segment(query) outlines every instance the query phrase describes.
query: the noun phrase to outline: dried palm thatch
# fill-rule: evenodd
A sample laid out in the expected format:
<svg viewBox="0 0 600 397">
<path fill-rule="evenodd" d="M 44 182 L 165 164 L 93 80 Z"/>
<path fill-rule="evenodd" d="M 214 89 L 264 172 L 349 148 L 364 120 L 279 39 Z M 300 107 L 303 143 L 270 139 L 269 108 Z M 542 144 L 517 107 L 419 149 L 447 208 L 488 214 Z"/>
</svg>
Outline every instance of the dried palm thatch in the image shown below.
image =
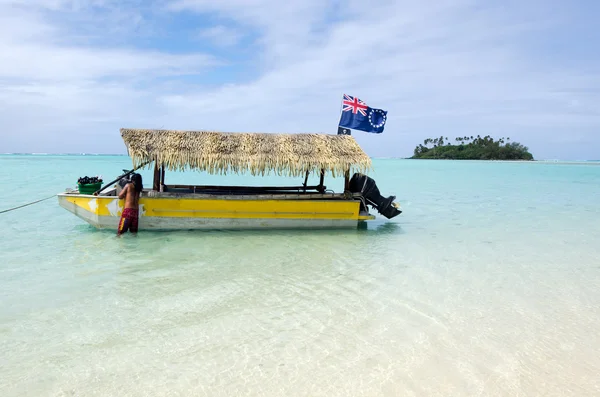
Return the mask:
<svg viewBox="0 0 600 397">
<path fill-rule="evenodd" d="M 243 173 L 249 171 L 253 175 L 264 175 L 272 171 L 280 175 L 293 176 L 303 175 L 307 171 L 318 171 L 322 169 L 334 175 L 341 175 L 347 170 L 353 170 L 364 173 L 371 168 L 371 160 L 352 137 L 347 135 L 254 133 L 233 133 L 209 131 L 189 131 L 129 129 L 121 128 L 121 135 L 136 168 L 147 162 L 153 162 L 170 170 L 179 170 L 194 169 L 215 174 L 224 174 L 228 172 Z"/>
</svg>

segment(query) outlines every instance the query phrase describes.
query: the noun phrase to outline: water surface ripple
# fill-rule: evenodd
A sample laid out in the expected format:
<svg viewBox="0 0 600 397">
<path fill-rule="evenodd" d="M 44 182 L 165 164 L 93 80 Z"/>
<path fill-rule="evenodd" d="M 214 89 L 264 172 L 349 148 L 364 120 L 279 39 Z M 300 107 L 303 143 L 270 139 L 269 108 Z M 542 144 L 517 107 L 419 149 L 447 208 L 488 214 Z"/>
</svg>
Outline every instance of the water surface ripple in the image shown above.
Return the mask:
<svg viewBox="0 0 600 397">
<path fill-rule="evenodd" d="M 375 160 L 377 184 L 385 195 L 396 194 L 405 212 L 391 222 L 380 218 L 365 229 L 343 231 L 187 232 L 142 232 L 136 237 L 116 238 L 113 233 L 94 230 L 50 201 L 0 216 L 0 395 L 5 396 L 574 396 L 600 396 L 600 243 L 600 167 L 571 164 L 549 164 Z M 59 191 L 81 176 L 101 173 L 108 178 L 129 166 L 127 157 L 0 156 L 0 180 L 12 188 L 0 192 L 0 210 Z M 173 175 L 173 182 L 186 182 L 182 175 Z M 244 178 L 230 177 L 236 184 Z M 269 183 L 282 183 L 275 176 Z"/>
</svg>

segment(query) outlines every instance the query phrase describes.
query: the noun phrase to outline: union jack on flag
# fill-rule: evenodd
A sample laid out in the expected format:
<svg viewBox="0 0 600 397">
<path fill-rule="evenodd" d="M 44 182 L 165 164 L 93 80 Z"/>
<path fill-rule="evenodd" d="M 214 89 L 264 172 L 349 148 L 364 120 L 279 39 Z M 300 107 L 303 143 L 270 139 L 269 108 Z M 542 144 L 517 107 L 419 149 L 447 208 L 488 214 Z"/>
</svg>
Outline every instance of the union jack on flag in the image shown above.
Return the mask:
<svg viewBox="0 0 600 397">
<path fill-rule="evenodd" d="M 367 116 L 366 109 L 367 111 L 368 107 L 364 102 L 357 98 L 344 94 L 343 105 L 343 111 L 346 112 L 350 111 L 354 114 L 360 113 L 364 116 Z"/>
</svg>

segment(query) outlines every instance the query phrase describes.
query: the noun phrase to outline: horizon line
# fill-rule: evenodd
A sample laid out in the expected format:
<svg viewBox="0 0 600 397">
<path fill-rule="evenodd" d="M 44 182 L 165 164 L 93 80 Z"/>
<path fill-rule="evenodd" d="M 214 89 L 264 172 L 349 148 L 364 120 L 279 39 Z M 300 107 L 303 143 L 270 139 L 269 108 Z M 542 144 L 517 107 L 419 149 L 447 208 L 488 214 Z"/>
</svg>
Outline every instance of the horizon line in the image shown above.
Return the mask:
<svg viewBox="0 0 600 397">
<path fill-rule="evenodd" d="M 88 153 L 84 152 L 74 153 L 56 153 L 34 152 L 15 152 L 11 153 L 0 153 L 0 155 L 19 155 L 42 156 L 114 156 L 129 157 L 129 154 L 109 153 Z M 568 159 L 553 158 L 549 159 L 545 159 L 529 160 L 535 162 L 558 162 L 556 161 L 565 162 L 600 162 L 600 159 Z M 383 156 L 379 157 L 373 156 L 368 156 L 372 159 L 412 159 L 409 157 L 397 157 Z M 482 161 L 504 161 L 502 160 L 480 160 Z M 462 161 L 471 161 L 469 160 L 459 160 Z M 513 160 L 503 160 L 506 161 L 515 161 Z M 416 159 L 420 161 L 424 159 Z M 440 159 L 432 159 L 436 161 Z M 474 161 L 480 161 L 478 160 L 471 160 Z"/>
</svg>

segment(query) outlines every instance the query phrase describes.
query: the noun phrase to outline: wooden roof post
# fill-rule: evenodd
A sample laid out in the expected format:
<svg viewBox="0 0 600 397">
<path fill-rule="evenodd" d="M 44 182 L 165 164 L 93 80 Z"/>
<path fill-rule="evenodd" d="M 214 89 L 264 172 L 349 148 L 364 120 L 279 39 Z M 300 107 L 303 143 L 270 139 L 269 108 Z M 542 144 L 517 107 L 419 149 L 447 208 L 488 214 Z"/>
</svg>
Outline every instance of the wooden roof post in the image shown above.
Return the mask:
<svg viewBox="0 0 600 397">
<path fill-rule="evenodd" d="M 345 181 L 344 188 L 344 193 L 348 192 L 349 190 L 350 175 L 350 171 L 351 170 L 347 169 L 344 174 Z"/>
<path fill-rule="evenodd" d="M 304 189 L 303 187 L 303 192 L 306 192 L 307 185 L 309 174 L 310 171 L 308 169 L 306 172 L 304 181 L 303 185 Z"/>
<path fill-rule="evenodd" d="M 154 172 L 153 185 L 153 190 L 158 192 L 159 190 L 160 192 L 160 174 L 161 176 L 160 170 L 157 163 L 155 162 Z"/>
<path fill-rule="evenodd" d="M 321 193 L 323 193 L 325 192 L 324 181 L 324 177 L 325 171 L 326 170 L 322 169 L 320 171 L 320 178 L 318 188 L 317 190 Z"/>
</svg>

